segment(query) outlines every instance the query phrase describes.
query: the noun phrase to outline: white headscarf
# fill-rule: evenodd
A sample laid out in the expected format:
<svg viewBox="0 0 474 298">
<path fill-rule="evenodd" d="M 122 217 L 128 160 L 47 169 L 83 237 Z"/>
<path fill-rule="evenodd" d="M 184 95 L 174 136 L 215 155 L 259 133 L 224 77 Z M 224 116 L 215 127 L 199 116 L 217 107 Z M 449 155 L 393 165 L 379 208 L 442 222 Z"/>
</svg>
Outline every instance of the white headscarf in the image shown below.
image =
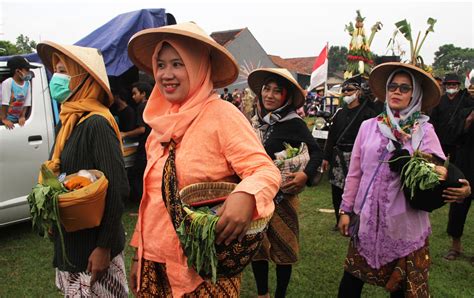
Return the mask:
<svg viewBox="0 0 474 298">
<path fill-rule="evenodd" d="M 420 82 L 410 71 L 403 68 L 400 68 L 393 71 L 390 75 L 386 83 L 386 88 L 385 109 L 389 119 L 393 126 L 391 129 L 384 121 L 378 121 L 378 126 L 382 134 L 390 140 L 387 146 L 387 151 L 392 152 L 395 148 L 393 141 L 400 142 L 393 133 L 393 130 L 397 130 L 402 134 L 406 134 L 401 128 L 399 124 L 410 118 L 414 114 L 421 111 L 423 92 Z M 394 117 L 394 113 L 389 106 L 388 101 L 388 84 L 390 84 L 394 76 L 399 73 L 407 73 L 411 78 L 413 86 L 413 90 L 412 97 L 408 106 L 399 112 L 399 117 Z M 412 148 L 416 150 L 420 144 L 424 134 L 421 128 L 422 124 L 428 121 L 429 117 L 423 114 L 419 114 L 413 125 L 409 139 L 411 139 Z"/>
</svg>

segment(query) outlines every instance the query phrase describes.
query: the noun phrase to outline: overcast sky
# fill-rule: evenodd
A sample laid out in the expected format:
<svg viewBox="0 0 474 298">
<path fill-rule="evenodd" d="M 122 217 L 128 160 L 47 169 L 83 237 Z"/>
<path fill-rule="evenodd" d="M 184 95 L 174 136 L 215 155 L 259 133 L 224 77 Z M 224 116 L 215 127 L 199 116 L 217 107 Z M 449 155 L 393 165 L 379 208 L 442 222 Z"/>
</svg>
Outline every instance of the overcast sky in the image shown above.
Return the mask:
<svg viewBox="0 0 474 298">
<path fill-rule="evenodd" d="M 472 1 L 446 1 L 442 2 L 424 1 L 351 1 L 281 0 L 265 1 L 261 0 L 201 1 L 168 0 L 158 1 L 125 0 L 105 1 L 96 0 L 44 1 L 0 0 L 0 40 L 14 41 L 19 34 L 24 34 L 37 41 L 50 40 L 60 43 L 71 44 L 77 41 L 118 14 L 145 8 L 164 8 L 175 16 L 178 22 L 193 20 L 210 34 L 212 32 L 248 27 L 267 53 L 287 58 L 317 55 L 327 41 L 329 45 L 348 46 L 351 37 L 344 31 L 344 26 L 355 19 L 357 8 L 365 18 L 366 35 L 370 36 L 370 28 L 377 20 L 383 23 L 383 29 L 376 35 L 372 44 L 372 51 L 380 55 L 388 53 L 386 46 L 395 29 L 394 23 L 405 18 L 410 22 L 415 36 L 420 31 L 424 32 L 427 27 L 426 20 L 430 17 L 437 19 L 433 34 L 428 37 L 421 51 L 426 63 L 433 63 L 434 52 L 442 45 L 451 43 L 457 46 L 474 48 L 474 28 L 473 18 L 474 10 Z M 404 38 L 400 36 L 399 41 L 404 50 L 409 51 L 409 46 Z"/>
</svg>

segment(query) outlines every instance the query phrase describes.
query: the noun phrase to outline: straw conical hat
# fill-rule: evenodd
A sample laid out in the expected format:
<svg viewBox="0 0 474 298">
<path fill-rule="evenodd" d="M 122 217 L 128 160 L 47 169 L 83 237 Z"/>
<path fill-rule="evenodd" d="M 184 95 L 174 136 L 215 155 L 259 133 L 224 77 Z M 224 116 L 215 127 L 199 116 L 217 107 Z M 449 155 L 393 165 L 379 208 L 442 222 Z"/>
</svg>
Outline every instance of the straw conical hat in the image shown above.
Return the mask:
<svg viewBox="0 0 474 298">
<path fill-rule="evenodd" d="M 108 99 L 108 107 L 113 103 L 113 97 L 111 92 L 109 83 L 103 58 L 100 49 L 70 45 L 62 45 L 49 41 L 43 41 L 37 45 L 37 52 L 44 64 L 46 68 L 53 72 L 54 72 L 54 67 L 52 64 L 52 57 L 54 52 L 63 54 L 75 61 L 91 75 L 100 85 L 106 92 Z"/>
<path fill-rule="evenodd" d="M 409 71 L 420 81 L 423 92 L 421 111 L 427 111 L 436 106 L 440 102 L 441 91 L 436 81 L 431 75 L 415 65 L 397 62 L 389 62 L 378 65 L 374 68 L 370 74 L 369 79 L 369 84 L 372 92 L 380 101 L 384 102 L 386 98 L 386 87 L 387 81 L 391 73 L 397 69 L 404 69 Z"/>
<path fill-rule="evenodd" d="M 194 23 L 190 22 L 180 24 L 142 30 L 135 34 L 130 40 L 128 46 L 128 54 L 133 63 L 140 69 L 153 76 L 152 61 L 152 56 L 156 46 L 160 41 L 164 40 L 169 36 L 179 36 L 193 39 L 208 46 L 211 51 L 210 55 L 211 59 L 212 75 L 211 79 L 215 88 L 220 88 L 229 85 L 237 79 L 239 73 L 239 69 L 235 60 L 230 52 L 216 42 L 209 36 L 198 26 Z"/>
<path fill-rule="evenodd" d="M 248 77 L 248 83 L 250 87 L 255 94 L 260 95 L 261 90 L 265 80 L 270 74 L 274 74 L 288 81 L 292 85 L 294 86 L 294 94 L 293 103 L 296 108 L 300 107 L 304 104 L 305 100 L 305 95 L 303 90 L 298 83 L 287 69 L 281 68 L 260 68 L 251 72 Z"/>
</svg>

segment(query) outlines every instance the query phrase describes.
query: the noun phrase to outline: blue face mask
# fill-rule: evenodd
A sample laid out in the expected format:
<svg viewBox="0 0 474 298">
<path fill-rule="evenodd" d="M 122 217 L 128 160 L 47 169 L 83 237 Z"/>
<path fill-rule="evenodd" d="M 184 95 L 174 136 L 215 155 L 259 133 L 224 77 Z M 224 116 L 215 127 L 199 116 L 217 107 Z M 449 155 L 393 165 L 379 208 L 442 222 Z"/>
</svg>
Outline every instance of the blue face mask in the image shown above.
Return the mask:
<svg viewBox="0 0 474 298">
<path fill-rule="evenodd" d="M 21 79 L 24 81 L 31 81 L 31 80 L 33 77 L 33 73 L 31 71 L 27 71 L 26 75 L 25 73 L 24 75 L 22 72 Z"/>
<path fill-rule="evenodd" d="M 69 89 L 69 85 L 71 78 L 71 77 L 65 74 L 58 73 L 54 73 L 50 81 L 49 86 L 51 95 L 53 99 L 54 100 L 61 104 L 70 96 L 72 91 Z"/>
</svg>

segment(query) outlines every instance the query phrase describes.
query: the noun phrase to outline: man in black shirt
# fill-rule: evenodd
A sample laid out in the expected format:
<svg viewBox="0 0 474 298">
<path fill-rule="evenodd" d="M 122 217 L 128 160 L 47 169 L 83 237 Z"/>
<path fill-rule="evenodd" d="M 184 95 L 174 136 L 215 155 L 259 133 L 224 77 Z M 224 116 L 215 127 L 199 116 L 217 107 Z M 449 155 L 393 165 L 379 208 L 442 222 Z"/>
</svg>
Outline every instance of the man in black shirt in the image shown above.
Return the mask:
<svg viewBox="0 0 474 298">
<path fill-rule="evenodd" d="M 430 122 L 433 124 L 445 154 L 450 156 L 450 161 L 456 162 L 456 152 L 460 145 L 460 138 L 463 131 L 466 118 L 470 111 L 474 106 L 474 101 L 466 90 L 460 90 L 460 82 L 458 76 L 455 74 L 447 74 L 443 82 L 446 92 L 441 98 L 439 105 L 434 108 L 430 117 Z"/>
<path fill-rule="evenodd" d="M 463 166 L 471 159 L 466 154 L 468 146 L 472 147 L 472 142 L 468 141 L 472 133 L 465 133 L 471 130 L 473 115 L 474 101 L 467 90 L 460 90 L 460 82 L 457 74 L 447 74 L 443 82 L 446 92 L 441 98 L 440 104 L 433 109 L 431 116 L 431 121 L 434 127 L 446 156 L 450 156 L 450 161 L 462 169 L 466 177 L 468 168 Z M 444 258 L 448 260 L 454 260 L 460 255 L 462 250 L 461 239 L 465 222 L 469 208 L 471 204 L 471 197 L 467 197 L 462 203 L 450 204 L 449 217 L 447 231 L 448 235 L 452 237 L 452 246 Z M 463 160 L 458 160 L 458 154 L 461 154 Z"/>
<path fill-rule="evenodd" d="M 149 126 L 143 121 L 143 113 L 147 103 L 148 98 L 151 94 L 152 86 L 145 82 L 138 82 L 132 85 L 132 98 L 137 104 L 137 108 L 136 118 L 137 120 L 135 129 L 131 131 L 122 133 L 122 137 L 136 137 L 139 143 L 136 154 L 134 165 L 129 171 L 130 191 L 130 200 L 135 202 L 140 201 L 143 193 L 143 176 L 147 163 L 145 145 L 146 141 L 151 130 Z"/>
<path fill-rule="evenodd" d="M 115 116 L 119 126 L 120 132 L 127 132 L 135 129 L 136 125 L 136 113 L 134 109 L 127 104 L 126 99 L 127 95 L 124 89 L 113 89 L 112 93 L 114 97 L 114 103 L 111 109 L 112 114 Z"/>
<path fill-rule="evenodd" d="M 324 158 L 322 164 L 322 170 L 326 172 L 329 168 L 329 179 L 332 189 L 332 199 L 336 217 L 336 225 L 334 229 L 337 230 L 337 223 L 339 219 L 339 207 L 341 203 L 344 186 L 344 182 L 348 172 L 351 151 L 362 122 L 368 119 L 376 116 L 376 114 L 367 104 L 368 99 L 362 99 L 362 87 L 366 80 L 360 75 L 358 75 L 348 79 L 343 83 L 342 87 L 344 107 L 337 112 L 333 117 L 333 123 L 331 126 L 324 150 Z"/>
</svg>

